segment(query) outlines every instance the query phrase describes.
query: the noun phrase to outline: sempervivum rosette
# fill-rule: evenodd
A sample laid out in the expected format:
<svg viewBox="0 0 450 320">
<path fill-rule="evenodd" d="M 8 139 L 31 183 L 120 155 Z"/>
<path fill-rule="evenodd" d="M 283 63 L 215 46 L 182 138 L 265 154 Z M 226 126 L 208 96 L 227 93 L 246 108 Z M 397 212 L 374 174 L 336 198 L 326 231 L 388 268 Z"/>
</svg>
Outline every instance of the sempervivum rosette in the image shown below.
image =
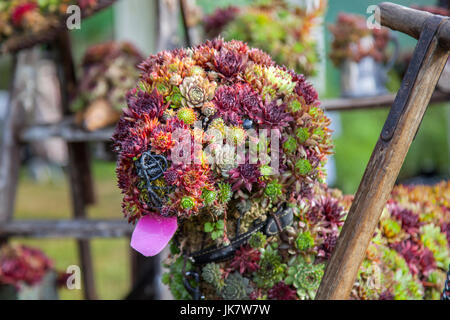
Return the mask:
<svg viewBox="0 0 450 320">
<path fill-rule="evenodd" d="M 197 266 L 232 258 L 255 234 L 264 236 L 275 243 L 280 241 L 279 233 L 287 230 L 296 218 L 298 204 L 313 198 L 316 184 L 326 176 L 323 167 L 331 150 L 329 122 L 319 105 L 317 93 L 304 77 L 275 64 L 267 54 L 238 41 L 225 42 L 218 39 L 190 49 L 180 49 L 151 56 L 139 66 L 142 72 L 138 86 L 127 94 L 128 109 L 125 109 L 114 134 L 115 149 L 118 154 L 117 170 L 119 186 L 124 194 L 123 211 L 130 222 L 138 222 L 132 240 L 132 247 L 146 255 L 156 254 L 165 246 L 176 230 L 173 244 L 188 261 L 174 254 L 172 268 L 189 270 L 192 263 Z M 225 287 L 226 296 L 231 298 L 236 291 L 242 299 L 249 294 L 240 281 L 251 287 L 255 284 L 239 274 L 223 280 L 235 289 Z M 270 262 L 267 266 L 268 270 L 278 256 L 267 252 Z M 269 284 L 276 285 L 279 281 L 271 278 Z M 179 297 L 187 297 L 181 287 Z"/>
<path fill-rule="evenodd" d="M 180 258 L 167 261 L 170 272 L 166 273 L 164 280 L 168 283 L 176 297 L 182 298 L 190 297 L 178 273 L 188 270 L 191 274 L 198 268 L 200 275 L 200 290 L 207 298 L 222 299 L 266 299 L 289 300 L 314 298 L 323 275 L 324 269 L 336 244 L 339 234 L 352 200 L 352 196 L 342 196 L 338 190 L 332 190 L 318 184 L 314 189 L 313 196 L 305 198 L 293 205 L 294 213 L 293 223 L 278 235 L 269 237 L 261 232 L 254 233 L 246 244 L 241 246 L 229 260 L 209 262 L 198 267 Z M 406 300 L 439 299 L 445 289 L 446 273 L 450 260 L 449 224 L 450 214 L 450 183 L 444 182 L 434 186 L 398 186 L 394 188 L 374 236 L 367 250 L 366 257 L 361 266 L 351 292 L 351 299 L 376 300 Z M 175 258 L 178 250 L 173 248 Z"/>
<path fill-rule="evenodd" d="M 77 99 L 72 105 L 72 109 L 77 112 L 77 117 L 82 126 L 91 131 L 116 123 L 120 116 L 122 110 L 126 105 L 125 93 L 134 87 L 139 77 L 139 72 L 136 67 L 143 59 L 139 51 L 130 42 L 106 42 L 108 43 L 98 44 L 91 47 L 85 53 L 82 64 L 83 72 Z"/>
</svg>

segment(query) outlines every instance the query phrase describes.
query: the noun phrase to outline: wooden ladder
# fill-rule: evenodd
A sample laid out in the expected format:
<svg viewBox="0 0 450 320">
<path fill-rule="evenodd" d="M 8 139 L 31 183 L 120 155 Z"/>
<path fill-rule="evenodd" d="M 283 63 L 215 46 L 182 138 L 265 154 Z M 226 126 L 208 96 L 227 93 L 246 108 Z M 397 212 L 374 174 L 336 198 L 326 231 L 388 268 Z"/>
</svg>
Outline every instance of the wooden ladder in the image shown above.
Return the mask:
<svg viewBox="0 0 450 320">
<path fill-rule="evenodd" d="M 95 203 L 95 196 L 88 143 L 93 142 L 110 142 L 114 128 L 101 129 L 94 132 L 88 132 L 74 125 L 73 116 L 69 108 L 70 103 L 76 94 L 77 82 L 69 34 L 67 28 L 59 28 L 51 33 L 33 38 L 26 38 L 27 47 L 44 41 L 49 44 L 52 56 L 58 70 L 58 78 L 61 90 L 61 102 L 64 118 L 59 124 L 37 124 L 25 125 L 23 108 L 16 97 L 17 93 L 14 87 L 14 77 L 16 73 L 20 44 L 25 41 L 10 41 L 10 46 L 13 56 L 10 100 L 5 117 L 0 117 L 0 242 L 4 242 L 11 237 L 50 238 L 76 238 L 81 264 L 84 297 L 88 299 L 97 299 L 90 242 L 91 238 L 108 237 L 130 237 L 133 229 L 125 220 L 93 220 L 87 218 L 87 207 Z M 22 143 L 45 140 L 54 137 L 61 137 L 68 145 L 68 172 L 73 220 L 28 220 L 14 221 L 13 216 L 15 199 L 20 166 L 20 149 Z M 125 299 L 157 299 L 161 297 L 160 285 L 156 281 L 161 269 L 159 256 L 145 258 L 130 248 L 132 288 Z M 186 36 L 189 42 L 186 20 L 184 0 L 177 1 L 177 6 L 169 7 L 161 0 L 155 0 L 158 29 L 157 50 L 172 49 L 177 46 L 174 40 L 178 31 L 177 25 L 172 22 L 181 13 Z M 114 3 L 116 0 L 101 0 L 98 11 Z"/>
</svg>

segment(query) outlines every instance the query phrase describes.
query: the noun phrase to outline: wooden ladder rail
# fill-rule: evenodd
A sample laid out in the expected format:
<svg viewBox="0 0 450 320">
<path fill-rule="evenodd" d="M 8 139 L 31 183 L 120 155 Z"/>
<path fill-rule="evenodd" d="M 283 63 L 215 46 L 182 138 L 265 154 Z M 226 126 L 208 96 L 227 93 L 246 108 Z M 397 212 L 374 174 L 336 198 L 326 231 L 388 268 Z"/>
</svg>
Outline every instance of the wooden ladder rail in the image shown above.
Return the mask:
<svg viewBox="0 0 450 320">
<path fill-rule="evenodd" d="M 449 55 L 450 43 L 450 21 L 425 12 L 411 9 L 390 3 L 383 3 L 379 5 L 381 12 L 381 24 L 390 28 L 410 35 L 416 38 L 419 42 L 407 72 L 368 164 L 353 202 L 324 275 L 316 296 L 316 300 L 327 299 L 339 300 L 348 298 L 357 275 L 358 270 L 365 256 L 367 248 L 371 240 L 388 197 L 393 187 L 410 146 L 418 130 L 424 114 Z"/>
<path fill-rule="evenodd" d="M 75 219 L 87 218 L 87 206 L 95 203 L 95 198 L 88 143 L 84 142 L 67 142 L 68 152 L 68 171 L 69 177 L 72 208 L 72 213 Z M 75 96 L 77 85 L 75 70 L 71 48 L 69 32 L 65 29 L 58 34 L 54 44 L 54 50 L 56 56 L 61 93 L 61 104 L 64 115 L 71 115 L 70 103 Z M 90 242 L 89 240 L 79 239 L 77 243 L 81 265 L 83 272 L 82 279 L 85 299 L 92 300 L 98 299 L 96 291 L 92 256 Z"/>
<path fill-rule="evenodd" d="M 23 118 L 23 109 L 19 104 L 16 98 L 16 92 L 14 91 L 15 73 L 18 58 L 15 53 L 12 58 L 11 78 L 9 92 L 9 102 L 4 115 L 0 117 L 0 224 L 10 221 L 13 216 L 17 182 L 19 173 L 20 153 L 20 148 L 16 138 L 18 134 L 20 125 Z M 0 237 L 0 244 L 7 242 L 7 237 Z"/>
</svg>

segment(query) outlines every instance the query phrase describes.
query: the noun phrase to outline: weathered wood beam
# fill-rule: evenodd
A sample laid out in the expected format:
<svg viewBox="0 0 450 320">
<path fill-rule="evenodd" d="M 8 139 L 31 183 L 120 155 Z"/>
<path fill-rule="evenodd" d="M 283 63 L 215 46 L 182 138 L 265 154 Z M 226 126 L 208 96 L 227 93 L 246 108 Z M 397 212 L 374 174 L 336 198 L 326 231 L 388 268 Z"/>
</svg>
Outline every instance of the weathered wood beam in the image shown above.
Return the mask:
<svg viewBox="0 0 450 320">
<path fill-rule="evenodd" d="M 133 228 L 126 220 L 96 220 L 75 219 L 71 220 L 15 220 L 0 224 L 0 237 L 19 237 L 42 238 L 72 238 L 81 239 L 104 238 L 127 237 L 131 235 Z"/>
<path fill-rule="evenodd" d="M 329 111 L 348 111 L 357 110 L 372 109 L 390 107 L 393 103 L 395 98 L 395 94 L 389 94 L 385 95 L 373 97 L 355 98 L 343 98 L 323 100 L 321 106 L 324 110 Z M 446 93 L 435 91 L 431 98 L 431 102 L 435 103 L 444 102 L 450 102 L 450 93 Z"/>
<path fill-rule="evenodd" d="M 23 142 L 39 141 L 53 137 L 60 137 L 68 142 L 87 142 L 110 141 L 114 131 L 114 127 L 110 127 L 90 132 L 83 129 L 75 125 L 73 119 L 70 117 L 64 119 L 62 122 L 53 124 L 46 124 L 30 126 L 23 130 L 20 136 L 20 140 Z"/>
<path fill-rule="evenodd" d="M 158 37 L 157 42 L 157 52 L 165 50 L 171 50 L 182 46 L 180 39 L 178 35 L 178 24 L 180 12 L 179 2 L 176 0 L 157 0 L 157 33 Z"/>
<path fill-rule="evenodd" d="M 388 2 L 384 2 L 378 5 L 380 12 L 381 24 L 393 30 L 396 30 L 409 35 L 414 38 L 418 39 L 424 26 L 426 19 L 434 15 L 431 13 L 406 7 Z M 446 50 L 450 50 L 450 21 L 448 18 L 446 22 L 444 20 L 436 36 L 440 47 Z"/>
</svg>

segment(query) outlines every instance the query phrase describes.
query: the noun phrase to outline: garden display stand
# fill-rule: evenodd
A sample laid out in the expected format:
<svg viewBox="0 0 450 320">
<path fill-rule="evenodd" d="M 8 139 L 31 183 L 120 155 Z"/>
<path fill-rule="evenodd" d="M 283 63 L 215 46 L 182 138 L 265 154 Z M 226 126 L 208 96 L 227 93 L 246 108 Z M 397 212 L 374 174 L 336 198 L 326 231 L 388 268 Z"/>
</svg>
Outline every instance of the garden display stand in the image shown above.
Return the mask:
<svg viewBox="0 0 450 320">
<path fill-rule="evenodd" d="M 381 12 L 381 24 L 395 30 L 401 31 L 419 40 L 412 59 L 393 104 L 378 141 L 372 154 L 328 265 L 315 299 L 347 299 L 356 278 L 358 270 L 365 256 L 367 248 L 371 240 L 388 197 L 393 187 L 410 146 L 418 130 L 424 114 L 449 55 L 450 45 L 450 22 L 449 18 L 407 8 L 390 3 L 383 3 L 379 5 Z"/>
</svg>

